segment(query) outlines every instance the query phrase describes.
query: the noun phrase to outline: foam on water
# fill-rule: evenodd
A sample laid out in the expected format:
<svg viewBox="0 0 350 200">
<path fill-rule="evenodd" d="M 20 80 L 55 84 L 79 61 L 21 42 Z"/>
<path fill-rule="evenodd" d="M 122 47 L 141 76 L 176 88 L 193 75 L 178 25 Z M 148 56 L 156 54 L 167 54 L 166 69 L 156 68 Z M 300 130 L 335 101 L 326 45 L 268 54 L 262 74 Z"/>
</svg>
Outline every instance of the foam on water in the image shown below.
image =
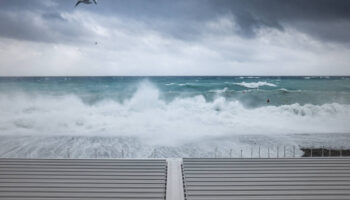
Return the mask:
<svg viewBox="0 0 350 200">
<path fill-rule="evenodd" d="M 228 89 L 226 86 L 225 88 L 216 90 L 209 90 L 209 92 L 214 92 L 220 94 L 224 93 L 228 91 Z"/>
<path fill-rule="evenodd" d="M 350 106 L 335 103 L 320 105 L 313 105 L 309 104 L 303 105 L 296 104 L 277 106 L 266 106 L 255 108 L 246 108 L 238 101 L 230 101 L 219 95 L 213 102 L 206 101 L 204 97 L 200 95 L 186 98 L 176 98 L 168 103 L 160 99 L 160 91 L 151 83 L 146 81 L 141 83 L 133 96 L 122 103 L 106 99 L 92 105 L 84 103 L 80 98 L 72 94 L 60 96 L 19 94 L 12 96 L 1 94 L 0 99 L 0 116 L 7 116 L 0 119 L 0 126 L 1 134 L 28 134 L 32 135 L 39 134 L 56 134 L 99 135 L 134 136 L 149 138 L 163 138 L 159 141 L 174 142 L 184 139 L 195 139 L 212 135 L 252 134 L 295 133 L 324 133 L 335 132 L 340 133 L 349 132 L 350 126 L 347 122 L 350 116 Z"/>
<path fill-rule="evenodd" d="M 278 86 L 276 85 L 275 84 L 262 81 L 257 81 L 259 82 L 249 82 L 233 83 L 236 85 L 242 86 L 248 88 L 258 88 L 263 86 L 276 87 Z"/>
<path fill-rule="evenodd" d="M 303 105 L 297 104 L 274 106 L 265 106 L 253 108 L 247 108 L 240 101 L 227 99 L 219 93 L 213 101 L 208 101 L 201 95 L 190 97 L 177 97 L 168 103 L 161 98 L 162 93 L 152 82 L 142 80 L 132 97 L 120 102 L 107 98 L 93 104 L 86 103 L 78 96 L 74 94 L 67 94 L 59 96 L 44 94 L 34 94 L 21 92 L 0 94 L 0 124 L 0 135 L 2 143 L 0 147 L 0 155 L 28 157 L 95 157 L 120 157 L 122 149 L 127 147 L 130 157 L 148 157 L 205 156 L 210 154 L 215 146 L 225 147 L 225 152 L 236 146 L 234 153 L 238 154 L 238 148 L 247 143 L 257 145 L 270 145 L 275 142 L 271 138 L 277 139 L 278 143 L 283 143 L 287 145 L 296 145 L 296 141 L 290 140 L 289 136 L 295 134 L 309 134 L 320 133 L 329 134 L 350 132 L 350 105 L 335 103 L 331 103 L 320 105 L 307 104 Z M 254 86 L 268 85 L 273 87 L 270 83 L 256 82 Z M 48 143 L 55 150 L 42 153 L 43 149 L 49 149 Z M 68 153 L 63 149 L 70 148 Z M 37 142 L 41 140 L 48 142 Z M 243 137 L 246 141 L 242 142 Z"/>
</svg>

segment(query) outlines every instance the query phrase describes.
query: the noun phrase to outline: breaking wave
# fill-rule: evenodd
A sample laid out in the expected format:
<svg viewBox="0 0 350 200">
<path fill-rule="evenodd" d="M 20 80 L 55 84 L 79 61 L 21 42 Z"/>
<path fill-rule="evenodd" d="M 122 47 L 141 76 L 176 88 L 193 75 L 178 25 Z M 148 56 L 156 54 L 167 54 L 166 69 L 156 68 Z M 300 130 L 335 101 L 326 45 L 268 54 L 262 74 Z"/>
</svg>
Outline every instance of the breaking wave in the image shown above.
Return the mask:
<svg viewBox="0 0 350 200">
<path fill-rule="evenodd" d="M 151 82 L 142 82 L 137 90 L 130 99 L 120 102 L 109 99 L 105 99 L 94 104 L 84 103 L 78 96 L 71 94 L 59 96 L 52 96 L 43 94 L 34 96 L 24 93 L 14 95 L 0 94 L 0 115 L 5 117 L 0 117 L 0 129 L 1 135 L 48 135 L 109 136 L 119 136 L 136 137 L 153 143 L 166 144 L 180 143 L 184 141 L 193 141 L 207 137 L 213 137 L 230 136 L 240 134 L 273 134 L 296 133 L 345 133 L 350 131 L 350 125 L 348 121 L 350 117 L 350 106 L 336 103 L 317 105 L 308 104 L 304 105 L 297 104 L 276 106 L 266 106 L 255 108 L 247 108 L 239 101 L 226 99 L 220 95 L 212 101 L 208 101 L 202 96 L 176 98 L 170 102 L 166 102 L 160 98 L 160 91 Z"/>
<path fill-rule="evenodd" d="M 276 85 L 275 84 L 262 81 L 258 81 L 260 82 L 247 82 L 235 83 L 233 84 L 248 88 L 258 88 L 263 86 L 276 87 L 278 86 Z"/>
<path fill-rule="evenodd" d="M 34 91 L 21 90 L 11 88 L 0 90 L 0 157 L 64 158 L 115 158 L 128 157 L 132 158 L 163 157 L 213 157 L 228 156 L 239 157 L 242 149 L 245 157 L 251 156 L 251 146 L 255 148 L 255 155 L 257 146 L 262 147 L 262 155 L 268 147 L 272 153 L 276 154 L 277 149 L 275 145 L 286 145 L 290 156 L 292 147 L 300 145 L 306 146 L 323 145 L 346 146 L 350 147 L 350 139 L 347 134 L 350 130 L 350 105 L 338 103 L 312 104 L 284 104 L 246 107 L 243 100 L 238 100 L 227 95 L 233 88 L 212 89 L 208 91 L 216 94 L 212 100 L 205 97 L 205 92 L 189 96 L 179 95 L 170 100 L 165 100 L 163 91 L 149 81 L 141 81 L 131 93 L 120 99 L 115 99 L 109 94 L 115 90 L 108 90 L 101 93 L 92 92 L 88 94 L 99 96 L 98 101 L 84 101 L 84 95 L 72 92 L 63 86 L 59 92 L 38 89 Z M 277 87 L 271 83 L 261 81 L 250 83 L 239 83 L 248 87 L 259 87 L 264 86 Z M 279 91 L 287 93 L 294 91 L 281 88 Z M 300 156 L 302 152 L 297 150 L 296 155 Z M 114 89 L 120 93 L 124 92 Z"/>
</svg>

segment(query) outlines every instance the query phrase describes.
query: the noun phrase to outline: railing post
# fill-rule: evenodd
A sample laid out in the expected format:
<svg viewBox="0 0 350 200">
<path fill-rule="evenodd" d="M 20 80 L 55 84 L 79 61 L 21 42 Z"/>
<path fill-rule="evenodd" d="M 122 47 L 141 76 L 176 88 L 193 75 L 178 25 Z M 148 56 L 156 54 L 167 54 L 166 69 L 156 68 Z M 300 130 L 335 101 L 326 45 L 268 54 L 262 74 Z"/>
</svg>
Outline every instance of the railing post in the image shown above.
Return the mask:
<svg viewBox="0 0 350 200">
<path fill-rule="evenodd" d="M 261 158 L 261 154 L 260 145 L 259 148 L 259 158 Z"/>
<path fill-rule="evenodd" d="M 251 158 L 253 158 L 253 147 L 251 147 Z"/>
<path fill-rule="evenodd" d="M 243 150 L 241 148 L 241 156 L 239 157 L 243 158 Z"/>
<path fill-rule="evenodd" d="M 270 147 L 268 147 L 268 158 L 270 158 Z"/>
<path fill-rule="evenodd" d="M 279 158 L 279 146 L 276 147 L 277 154 L 277 158 Z"/>
<path fill-rule="evenodd" d="M 286 146 L 284 144 L 284 158 L 286 158 Z"/>
<path fill-rule="evenodd" d="M 342 150 L 343 152 L 343 147 L 341 147 L 340 152 L 340 157 L 342 157 L 342 152 L 343 154 Z"/>
<path fill-rule="evenodd" d="M 321 149 L 321 156 L 324 157 L 324 146 L 322 146 Z"/>
<path fill-rule="evenodd" d="M 311 154 L 310 152 L 311 157 L 313 157 L 313 148 L 311 146 L 310 150 Z"/>
<path fill-rule="evenodd" d="M 293 146 L 293 158 L 295 158 L 295 146 Z"/>
<path fill-rule="evenodd" d="M 230 149 L 230 158 L 232 158 L 232 149 Z"/>
</svg>

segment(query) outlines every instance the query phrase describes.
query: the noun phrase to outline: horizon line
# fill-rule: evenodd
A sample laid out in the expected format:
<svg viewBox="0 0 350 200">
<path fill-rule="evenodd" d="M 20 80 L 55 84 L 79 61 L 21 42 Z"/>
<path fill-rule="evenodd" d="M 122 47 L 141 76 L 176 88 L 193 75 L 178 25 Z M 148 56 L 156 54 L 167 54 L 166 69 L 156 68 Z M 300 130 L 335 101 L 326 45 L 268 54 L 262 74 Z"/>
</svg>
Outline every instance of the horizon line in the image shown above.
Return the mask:
<svg viewBox="0 0 350 200">
<path fill-rule="evenodd" d="M 11 76 L 13 75 L 8 76 L 4 76 L 0 75 L 0 78 L 29 78 L 50 77 L 350 77 L 350 75 L 66 75 L 68 76 L 62 75 L 27 75 Z"/>
</svg>

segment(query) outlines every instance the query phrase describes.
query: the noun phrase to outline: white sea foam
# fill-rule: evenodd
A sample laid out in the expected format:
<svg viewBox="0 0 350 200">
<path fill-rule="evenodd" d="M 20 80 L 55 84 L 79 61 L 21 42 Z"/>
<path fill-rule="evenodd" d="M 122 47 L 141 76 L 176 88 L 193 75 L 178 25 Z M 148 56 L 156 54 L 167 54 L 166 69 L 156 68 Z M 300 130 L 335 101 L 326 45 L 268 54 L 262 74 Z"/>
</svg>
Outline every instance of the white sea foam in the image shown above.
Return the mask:
<svg viewBox="0 0 350 200">
<path fill-rule="evenodd" d="M 9 95 L 5 94 L 0 94 L 0 129 L 1 135 L 67 135 L 99 136 L 133 136 L 156 143 L 174 143 L 197 140 L 208 136 L 213 137 L 230 136 L 240 134 L 266 134 L 301 133 L 343 133 L 350 132 L 350 125 L 348 121 L 350 117 L 350 106 L 333 103 L 321 105 L 301 105 L 297 104 L 277 106 L 268 106 L 251 109 L 244 107 L 239 101 L 229 101 L 220 96 L 211 102 L 207 102 L 203 96 L 199 96 L 184 98 L 178 98 L 168 103 L 160 99 L 160 91 L 149 82 L 142 82 L 133 97 L 121 103 L 111 100 L 107 100 L 91 105 L 85 103 L 75 95 L 66 95 L 58 97 L 46 95 L 39 95 L 33 96 L 26 94 Z"/>
<path fill-rule="evenodd" d="M 279 91 L 286 93 L 290 91 L 289 90 L 284 88 L 280 88 Z"/>
<path fill-rule="evenodd" d="M 195 156 L 212 156 L 215 147 L 220 147 L 217 153 L 226 156 L 233 147 L 233 154 L 239 155 L 242 145 L 258 145 L 262 146 L 280 144 L 295 145 L 295 141 L 281 136 L 290 134 L 339 133 L 350 133 L 350 106 L 335 103 L 320 105 L 301 105 L 297 104 L 277 106 L 267 106 L 256 108 L 246 108 L 238 101 L 227 100 L 219 95 L 214 101 L 206 101 L 203 96 L 177 98 L 170 102 L 165 102 L 160 98 L 161 93 L 152 83 L 145 81 L 139 85 L 137 90 L 130 99 L 120 102 L 106 99 L 95 104 L 86 104 L 77 96 L 70 94 L 55 96 L 25 93 L 0 93 L 0 155 L 14 157 L 73 157 L 77 158 L 88 157 L 121 157 L 121 151 L 126 151 L 130 157 L 172 157 Z M 18 140 L 6 137 L 15 135 L 20 136 Z M 245 150 L 244 154 L 248 154 Z"/>
<path fill-rule="evenodd" d="M 248 76 L 250 77 L 248 77 L 246 78 L 253 79 L 257 79 L 261 77 Z"/>
<path fill-rule="evenodd" d="M 249 77 L 245 76 L 238 77 L 241 79 L 257 79 L 261 77 L 247 76 Z"/>
<path fill-rule="evenodd" d="M 228 91 L 228 88 L 226 87 L 222 89 L 213 90 L 209 90 L 209 92 L 214 92 L 220 94 L 224 93 Z"/>
<path fill-rule="evenodd" d="M 191 83 L 179 83 L 178 86 L 193 86 L 195 84 Z"/>
<path fill-rule="evenodd" d="M 233 83 L 236 85 L 242 86 L 248 88 L 258 88 L 263 86 L 276 87 L 278 86 L 276 85 L 275 84 L 262 81 L 258 81 L 260 82 L 249 82 Z"/>
</svg>

